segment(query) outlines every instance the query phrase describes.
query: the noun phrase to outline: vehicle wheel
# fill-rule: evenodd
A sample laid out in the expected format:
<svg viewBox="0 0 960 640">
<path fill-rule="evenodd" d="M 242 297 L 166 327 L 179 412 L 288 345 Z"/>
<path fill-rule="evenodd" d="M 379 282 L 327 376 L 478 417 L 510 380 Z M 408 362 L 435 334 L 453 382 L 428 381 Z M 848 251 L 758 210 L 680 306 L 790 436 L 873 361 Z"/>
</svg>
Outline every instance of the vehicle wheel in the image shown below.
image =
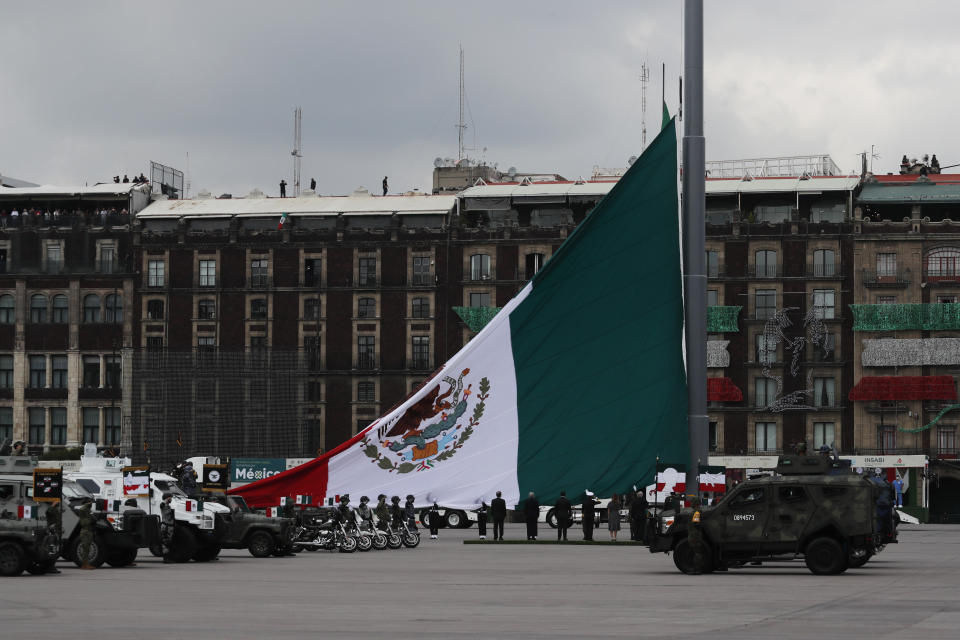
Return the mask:
<svg viewBox="0 0 960 640">
<path fill-rule="evenodd" d="M 709 546 L 703 542 L 704 549 L 702 562 L 698 567 L 695 563 L 695 555 L 688 540 L 681 540 L 676 545 L 673 552 L 673 557 L 675 565 L 682 573 L 691 574 L 709 573 L 713 570 L 712 555 Z"/>
<path fill-rule="evenodd" d="M 247 548 L 253 557 L 262 558 L 269 557 L 275 550 L 275 544 L 271 535 L 264 531 L 255 531 L 249 536 Z"/>
<path fill-rule="evenodd" d="M 220 545 L 212 545 L 210 546 L 202 547 L 193 555 L 193 560 L 197 562 L 208 562 L 216 560 L 222 548 Z"/>
<path fill-rule="evenodd" d="M 121 567 L 128 566 L 134 563 L 137 556 L 138 550 L 136 547 L 131 549 L 124 549 L 116 551 L 107 556 L 106 563 L 113 567 Z"/>
<path fill-rule="evenodd" d="M 347 536 L 339 543 L 339 551 L 342 553 L 350 553 L 354 552 L 357 548 L 357 540 L 351 536 Z"/>
<path fill-rule="evenodd" d="M 162 546 L 159 544 L 152 544 L 149 546 L 149 550 L 153 556 L 158 557 L 162 557 L 163 555 Z"/>
<path fill-rule="evenodd" d="M 414 548 L 418 546 L 420 542 L 420 536 L 415 534 L 409 533 L 411 534 L 405 534 L 402 538 L 402 544 L 408 548 Z"/>
<path fill-rule="evenodd" d="M 373 542 L 372 537 L 362 535 L 355 538 L 357 541 L 357 547 L 359 551 L 364 552 L 372 550 L 372 544 Z"/>
<path fill-rule="evenodd" d="M 555 511 L 552 507 L 547 513 L 546 518 L 546 522 L 551 528 L 556 529 L 558 526 Z"/>
<path fill-rule="evenodd" d="M 874 554 L 865 550 L 861 555 L 855 555 L 851 554 L 848 563 L 848 568 L 859 568 L 865 565 L 870 559 Z"/>
<path fill-rule="evenodd" d="M 184 525 L 177 523 L 174 528 L 174 532 L 170 544 L 170 550 L 164 559 L 177 563 L 184 563 L 189 561 L 196 553 L 199 546 L 194 533 L 191 529 Z"/>
<path fill-rule="evenodd" d="M 5 576 L 18 576 L 22 574 L 27 564 L 25 554 L 21 546 L 13 542 L 0 543 L 0 575 Z"/>
<path fill-rule="evenodd" d="M 33 562 L 28 564 L 26 571 L 32 575 L 42 575 L 47 573 L 56 568 L 56 559 L 39 562 Z"/>
<path fill-rule="evenodd" d="M 398 534 L 392 533 L 387 537 L 388 541 L 388 547 L 391 549 L 400 549 L 403 545 L 401 538 Z"/>
<path fill-rule="evenodd" d="M 383 550 L 387 548 L 388 544 L 388 540 L 386 535 L 378 532 L 372 539 L 372 547 L 377 550 Z"/>
<path fill-rule="evenodd" d="M 809 570 L 816 575 L 831 575 L 843 572 L 847 567 L 847 558 L 839 542 L 831 538 L 821 537 L 814 540 L 807 545 L 805 552 L 805 562 Z"/>
<path fill-rule="evenodd" d="M 419 519 L 422 526 L 428 527 L 430 523 L 430 509 L 422 509 L 419 513 Z"/>
<path fill-rule="evenodd" d="M 90 566 L 97 568 L 101 566 L 105 560 L 105 548 L 102 537 L 95 535 L 92 542 L 91 542 L 87 561 Z M 79 554 L 80 540 L 78 535 L 71 544 L 71 556 L 76 566 L 83 566 L 83 560 Z"/>
<path fill-rule="evenodd" d="M 452 529 L 463 527 L 463 523 L 466 518 L 463 512 L 455 510 L 449 510 L 445 512 L 443 521 L 446 527 Z"/>
</svg>

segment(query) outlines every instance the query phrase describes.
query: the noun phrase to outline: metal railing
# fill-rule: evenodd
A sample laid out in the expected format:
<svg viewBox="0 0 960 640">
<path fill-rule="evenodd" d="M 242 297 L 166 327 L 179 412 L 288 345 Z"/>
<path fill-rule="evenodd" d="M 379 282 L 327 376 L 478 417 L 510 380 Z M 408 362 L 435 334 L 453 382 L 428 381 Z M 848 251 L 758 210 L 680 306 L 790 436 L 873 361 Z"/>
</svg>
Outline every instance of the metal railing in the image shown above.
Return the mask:
<svg viewBox="0 0 960 640">
<path fill-rule="evenodd" d="M 861 280 L 864 286 L 874 288 L 900 288 L 905 287 L 911 282 L 909 269 L 898 270 L 889 270 L 879 271 L 863 270 L 861 273 Z"/>
</svg>

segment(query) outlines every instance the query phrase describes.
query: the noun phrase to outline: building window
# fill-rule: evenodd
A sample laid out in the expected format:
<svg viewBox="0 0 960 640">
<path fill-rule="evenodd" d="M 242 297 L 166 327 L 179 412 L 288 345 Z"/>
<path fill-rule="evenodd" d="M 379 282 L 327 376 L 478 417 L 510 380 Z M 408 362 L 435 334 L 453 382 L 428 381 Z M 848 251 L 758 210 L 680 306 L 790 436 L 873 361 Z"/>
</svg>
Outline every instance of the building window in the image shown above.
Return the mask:
<svg viewBox="0 0 960 640">
<path fill-rule="evenodd" d="M 205 298 L 198 301 L 198 318 L 204 320 L 211 320 L 216 318 L 216 305 L 214 299 Z"/>
<path fill-rule="evenodd" d="M 755 266 L 757 278 L 769 278 L 776 277 L 777 273 L 777 255 L 776 251 L 768 250 L 755 251 Z"/>
<path fill-rule="evenodd" d="M 63 262 L 62 249 L 59 243 L 55 242 L 49 242 L 46 246 L 46 269 L 47 273 L 60 273 L 63 266 Z"/>
<path fill-rule="evenodd" d="M 65 445 L 67 440 L 67 419 L 66 408 L 58 407 L 50 408 L 51 428 L 51 445 Z"/>
<path fill-rule="evenodd" d="M 308 336 L 304 338 L 304 346 L 308 360 L 308 366 L 311 371 L 317 371 L 321 369 L 321 338 L 318 334 L 313 336 Z"/>
<path fill-rule="evenodd" d="M 826 249 L 823 249 L 814 251 L 813 275 L 816 277 L 830 277 L 834 276 L 836 272 L 835 251 Z"/>
<path fill-rule="evenodd" d="M 756 311 L 756 319 L 768 319 L 773 317 L 776 313 L 776 298 L 777 294 L 776 290 L 770 289 L 759 289 L 755 291 Z"/>
<path fill-rule="evenodd" d="M 541 253 L 531 253 L 526 255 L 525 260 L 525 274 L 527 279 L 530 279 L 542 268 L 545 261 L 545 256 Z"/>
<path fill-rule="evenodd" d="M 369 335 L 358 336 L 358 369 L 374 369 L 376 365 L 375 360 L 375 336 Z"/>
<path fill-rule="evenodd" d="M 718 290 L 707 290 L 707 306 L 718 306 Z"/>
<path fill-rule="evenodd" d="M 812 344 L 814 362 L 831 362 L 835 361 L 836 343 L 836 334 L 832 333 L 825 333 L 823 337 L 823 345 Z"/>
<path fill-rule="evenodd" d="M 365 403 L 376 403 L 376 389 L 375 382 L 363 381 L 357 383 L 357 396 L 358 402 Z"/>
<path fill-rule="evenodd" d="M 486 280 L 490 279 L 490 256 L 486 254 L 475 254 L 470 257 L 471 280 Z"/>
<path fill-rule="evenodd" d="M 319 258 L 308 258 L 304 260 L 304 285 L 308 287 L 317 286 L 321 285 L 321 278 L 322 260 Z"/>
<path fill-rule="evenodd" d="M 877 296 L 877 304 L 896 304 L 896 296 Z"/>
<path fill-rule="evenodd" d="M 706 265 L 708 278 L 715 278 L 719 277 L 719 255 L 718 251 L 708 250 L 706 252 Z"/>
<path fill-rule="evenodd" d="M 36 294 L 31 296 L 30 311 L 30 319 L 31 323 L 46 323 L 47 321 L 48 301 L 46 296 L 42 294 Z"/>
<path fill-rule="evenodd" d="M 105 440 L 104 444 L 109 445 L 118 445 L 121 441 L 121 412 L 119 408 L 104 408 Z"/>
<path fill-rule="evenodd" d="M 942 425 L 938 427 L 938 453 L 942 454 L 955 455 L 958 453 L 957 444 L 957 430 L 956 426 Z"/>
<path fill-rule="evenodd" d="M 165 262 L 162 260 L 150 260 L 148 263 L 148 278 L 147 287 L 161 287 L 165 286 Z"/>
<path fill-rule="evenodd" d="M 100 245 L 99 272 L 107 274 L 113 274 L 116 270 L 116 259 L 115 246 L 112 244 L 104 243 Z"/>
<path fill-rule="evenodd" d="M 67 295 L 59 294 L 53 297 L 53 305 L 52 322 L 59 324 L 67 324 L 69 321 L 69 305 Z"/>
<path fill-rule="evenodd" d="M 164 320 L 164 300 L 153 299 L 147 301 L 147 316 L 149 320 Z"/>
<path fill-rule="evenodd" d="M 412 336 L 412 369 L 430 369 L 430 340 L 429 336 Z"/>
<path fill-rule="evenodd" d="M 478 293 L 470 293 L 470 307 L 490 307 L 491 305 L 490 293 L 484 292 Z"/>
<path fill-rule="evenodd" d="M 815 289 L 813 292 L 813 308 L 815 316 L 822 319 L 831 319 L 835 318 L 835 293 L 833 289 Z"/>
<path fill-rule="evenodd" d="M 199 287 L 216 287 L 216 260 L 199 260 Z"/>
<path fill-rule="evenodd" d="M 29 357 L 29 384 L 30 388 L 38 389 L 46 387 L 46 356 L 40 355 L 33 355 Z"/>
<path fill-rule="evenodd" d="M 13 378 L 14 372 L 13 355 L 0 355 L 0 388 L 9 389 L 13 389 Z"/>
<path fill-rule="evenodd" d="M 116 324 L 122 323 L 123 319 L 123 307 L 122 296 L 115 294 L 110 294 L 105 297 L 105 322 L 109 324 L 113 323 Z"/>
<path fill-rule="evenodd" d="M 308 320 L 319 320 L 320 316 L 321 306 L 319 298 L 309 298 L 304 301 L 304 318 Z"/>
<path fill-rule="evenodd" d="M 878 282 L 894 282 L 896 279 L 897 262 L 895 253 L 879 253 L 876 257 L 876 274 Z"/>
<path fill-rule="evenodd" d="M 122 361 L 120 356 L 105 356 L 104 360 L 105 364 L 105 387 L 109 389 L 119 389 L 122 384 L 121 373 L 122 375 Z"/>
<path fill-rule="evenodd" d="M 960 274 L 960 249 L 952 248 L 945 248 L 932 251 L 928 253 L 925 259 L 925 269 L 927 278 L 931 280 L 956 280 Z"/>
<path fill-rule="evenodd" d="M 98 388 L 100 385 L 100 356 L 83 356 L 83 388 Z"/>
<path fill-rule="evenodd" d="M 15 310 L 14 297 L 11 295 L 2 295 L 0 298 L 0 324 L 15 324 Z"/>
<path fill-rule="evenodd" d="M 835 424 L 832 422 L 815 422 L 813 426 L 813 446 L 815 450 L 825 446 L 830 447 L 834 445 L 835 441 Z"/>
<path fill-rule="evenodd" d="M 708 428 L 708 446 L 710 452 L 717 452 L 718 448 L 718 423 L 714 421 L 710 421 Z"/>
<path fill-rule="evenodd" d="M 215 337 L 211 336 L 198 336 L 197 343 L 198 348 L 202 350 L 212 350 L 215 346 Z"/>
<path fill-rule="evenodd" d="M 763 377 L 755 378 L 755 404 L 756 408 L 765 408 L 772 404 L 776 398 L 776 393 L 777 385 L 774 379 Z"/>
<path fill-rule="evenodd" d="M 358 318 L 376 318 L 376 302 L 374 298 L 365 297 L 358 300 Z"/>
<path fill-rule="evenodd" d="M 91 294 L 84 297 L 83 305 L 84 311 L 84 323 L 99 323 L 101 308 L 99 295 Z"/>
<path fill-rule="evenodd" d="M 29 430 L 28 435 L 28 442 L 32 445 L 41 445 L 45 444 L 46 412 L 45 408 L 31 407 L 28 411 Z"/>
<path fill-rule="evenodd" d="M 163 349 L 163 336 L 148 336 L 146 339 L 146 348 L 148 352 L 154 352 L 159 351 Z"/>
<path fill-rule="evenodd" d="M 365 287 L 377 285 L 376 274 L 376 265 L 377 261 L 376 256 L 358 257 L 358 286 L 363 286 Z"/>
<path fill-rule="evenodd" d="M 423 297 L 418 297 L 413 299 L 412 304 L 412 317 L 421 319 L 430 317 L 430 302 L 429 298 Z"/>
<path fill-rule="evenodd" d="M 819 407 L 835 407 L 835 382 L 833 378 L 814 378 L 814 406 Z"/>
<path fill-rule="evenodd" d="M 428 256 L 413 256 L 413 285 L 419 285 L 420 286 L 432 284 L 431 271 L 431 258 Z"/>
<path fill-rule="evenodd" d="M 268 259 L 253 259 L 251 262 L 251 287 L 256 288 L 264 288 L 268 286 Z"/>
<path fill-rule="evenodd" d="M 13 438 L 13 411 L 12 407 L 0 407 L 0 442 Z"/>
<path fill-rule="evenodd" d="M 306 395 L 309 402 L 321 402 L 322 400 L 321 394 L 322 384 L 319 380 L 311 380 L 307 382 L 307 391 Z"/>
<path fill-rule="evenodd" d="M 937 295 L 937 303 L 944 303 L 953 304 L 957 302 L 957 297 L 954 295 Z"/>
<path fill-rule="evenodd" d="M 250 318 L 256 320 L 263 320 L 267 318 L 267 300 L 264 298 L 251 299 L 250 308 Z"/>
<path fill-rule="evenodd" d="M 895 451 L 897 446 L 896 437 L 897 430 L 896 426 L 886 425 L 878 425 L 877 429 L 879 453 L 883 454 L 887 453 L 891 453 Z"/>
<path fill-rule="evenodd" d="M 88 443 L 99 444 L 99 410 L 95 408 L 86 407 L 82 409 L 83 433 L 83 443 Z"/>
<path fill-rule="evenodd" d="M 775 452 L 777 449 L 777 427 L 775 422 L 757 422 L 755 425 L 755 449 L 759 452 Z"/>
<path fill-rule="evenodd" d="M 776 362 L 777 346 L 776 338 L 766 336 L 765 334 L 758 334 L 756 337 L 756 362 L 763 364 L 772 364 Z"/>
<path fill-rule="evenodd" d="M 68 382 L 68 359 L 66 355 L 56 355 L 51 357 L 52 363 L 52 378 L 51 387 L 57 389 L 66 389 Z"/>
</svg>

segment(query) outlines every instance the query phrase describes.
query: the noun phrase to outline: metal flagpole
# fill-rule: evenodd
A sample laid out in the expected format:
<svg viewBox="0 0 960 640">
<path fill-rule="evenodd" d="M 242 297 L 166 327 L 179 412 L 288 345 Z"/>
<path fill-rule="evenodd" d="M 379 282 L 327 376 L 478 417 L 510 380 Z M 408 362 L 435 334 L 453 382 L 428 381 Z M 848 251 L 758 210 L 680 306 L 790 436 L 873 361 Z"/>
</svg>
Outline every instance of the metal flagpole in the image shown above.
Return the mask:
<svg viewBox="0 0 960 640">
<path fill-rule="evenodd" d="M 706 414 L 706 312 L 705 231 L 705 145 L 703 131 L 703 0 L 685 0 L 684 13 L 684 94 L 686 109 L 683 120 L 682 161 L 683 172 L 682 179 L 683 278 L 685 301 L 685 331 L 688 396 L 688 426 L 690 445 L 686 484 L 688 496 L 698 494 L 691 489 L 698 486 L 698 462 L 708 456 L 708 418 Z"/>
</svg>

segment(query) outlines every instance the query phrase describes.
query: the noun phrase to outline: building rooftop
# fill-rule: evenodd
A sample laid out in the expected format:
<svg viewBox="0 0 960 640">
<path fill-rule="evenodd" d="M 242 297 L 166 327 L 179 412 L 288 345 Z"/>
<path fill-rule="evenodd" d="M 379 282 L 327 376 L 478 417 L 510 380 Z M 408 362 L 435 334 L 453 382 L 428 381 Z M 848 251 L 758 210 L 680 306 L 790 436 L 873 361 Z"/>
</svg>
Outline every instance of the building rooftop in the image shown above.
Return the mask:
<svg viewBox="0 0 960 640">
<path fill-rule="evenodd" d="M 88 186 L 68 186 L 44 185 L 29 187 L 8 187 L 0 188 L 0 198 L 9 200 L 20 199 L 35 199 L 47 197 L 54 198 L 73 198 L 83 196 L 105 196 L 128 197 L 133 190 L 149 193 L 150 189 L 149 184 L 118 183 L 109 182 Z"/>
</svg>

